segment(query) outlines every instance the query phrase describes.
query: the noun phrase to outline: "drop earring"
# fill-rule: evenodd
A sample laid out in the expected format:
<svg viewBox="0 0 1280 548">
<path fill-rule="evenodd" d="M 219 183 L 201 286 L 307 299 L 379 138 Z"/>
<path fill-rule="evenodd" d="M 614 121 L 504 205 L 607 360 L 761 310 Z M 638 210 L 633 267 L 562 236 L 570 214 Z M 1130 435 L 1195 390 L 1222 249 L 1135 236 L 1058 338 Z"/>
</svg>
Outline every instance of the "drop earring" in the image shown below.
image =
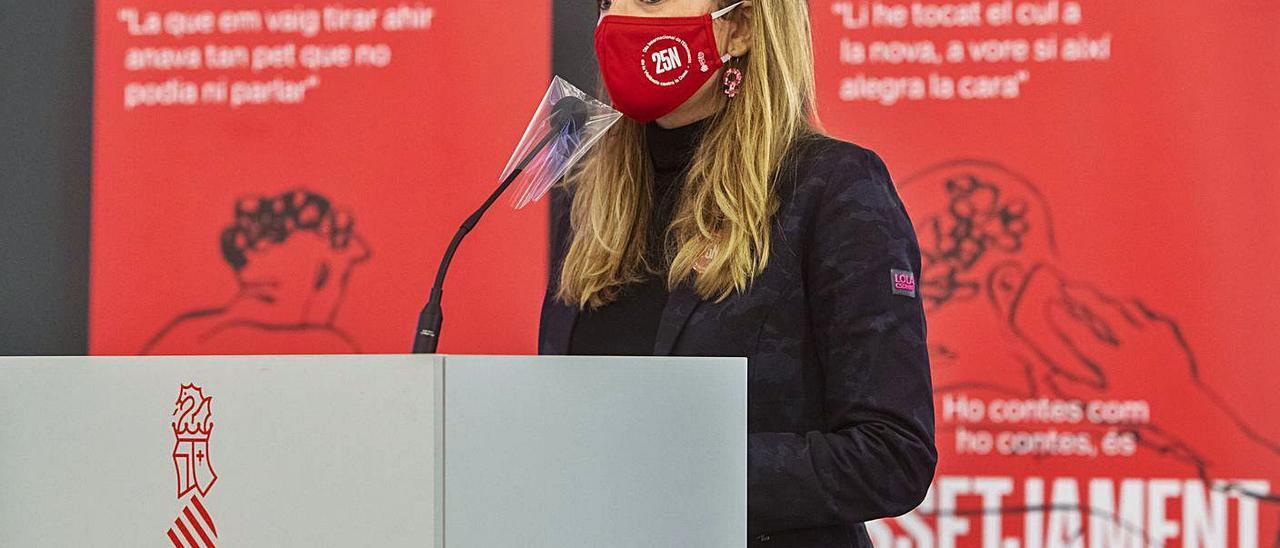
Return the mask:
<svg viewBox="0 0 1280 548">
<path fill-rule="evenodd" d="M 736 67 L 731 67 L 726 69 L 723 82 L 724 88 L 724 93 L 730 98 L 736 97 L 744 78 L 742 71 Z"/>
</svg>

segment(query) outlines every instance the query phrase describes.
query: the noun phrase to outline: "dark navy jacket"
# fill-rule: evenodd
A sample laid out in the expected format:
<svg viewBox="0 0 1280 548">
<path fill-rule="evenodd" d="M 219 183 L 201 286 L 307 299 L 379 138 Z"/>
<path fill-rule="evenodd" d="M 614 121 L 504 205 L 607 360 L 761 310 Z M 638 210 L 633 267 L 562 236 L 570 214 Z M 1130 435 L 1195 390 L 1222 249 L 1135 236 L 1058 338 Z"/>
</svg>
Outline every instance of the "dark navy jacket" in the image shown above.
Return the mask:
<svg viewBox="0 0 1280 548">
<path fill-rule="evenodd" d="M 748 358 L 748 530 L 750 546 L 812 548 L 871 546 L 863 521 L 903 514 L 920 504 L 933 477 L 937 457 L 925 321 L 921 300 L 894 290 L 891 270 L 920 273 L 920 254 L 912 225 L 881 160 L 869 150 L 825 137 L 813 137 L 796 146 L 776 178 L 780 207 L 774 219 L 769 263 L 748 290 L 720 302 L 701 301 L 687 284 L 672 291 L 659 326 L 653 354 L 688 356 L 744 356 Z M 567 354 L 577 310 L 552 299 L 569 236 L 567 208 L 562 206 L 552 225 L 553 254 L 551 278 L 542 312 L 538 351 L 543 354 Z"/>
</svg>

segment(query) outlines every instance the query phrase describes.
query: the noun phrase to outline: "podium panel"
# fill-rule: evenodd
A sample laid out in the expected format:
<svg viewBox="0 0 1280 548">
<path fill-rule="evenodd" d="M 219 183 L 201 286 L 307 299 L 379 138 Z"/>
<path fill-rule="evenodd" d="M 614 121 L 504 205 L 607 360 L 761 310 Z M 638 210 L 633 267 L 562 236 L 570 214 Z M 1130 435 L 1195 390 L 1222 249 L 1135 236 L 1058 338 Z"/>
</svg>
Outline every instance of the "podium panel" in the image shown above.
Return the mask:
<svg viewBox="0 0 1280 548">
<path fill-rule="evenodd" d="M 481 357 L 447 356 L 445 374 L 445 538 L 449 547 L 710 547 L 742 546 L 746 539 L 746 359 L 714 358 Z"/>
<path fill-rule="evenodd" d="M 86 546 L 171 546 L 170 530 L 183 546 L 366 546 L 431 546 L 435 535 L 435 383 L 442 357 L 362 356 L 356 357 L 0 358 L 0 547 Z M 207 435 L 184 433 L 180 443 L 173 427 L 175 420 Z"/>
<path fill-rule="evenodd" d="M 607 358 L 426 356 L 303 356 L 267 357 L 0 358 L 0 546 L 368 546 L 411 547 L 742 546 L 746 535 L 746 361 L 740 358 Z"/>
</svg>

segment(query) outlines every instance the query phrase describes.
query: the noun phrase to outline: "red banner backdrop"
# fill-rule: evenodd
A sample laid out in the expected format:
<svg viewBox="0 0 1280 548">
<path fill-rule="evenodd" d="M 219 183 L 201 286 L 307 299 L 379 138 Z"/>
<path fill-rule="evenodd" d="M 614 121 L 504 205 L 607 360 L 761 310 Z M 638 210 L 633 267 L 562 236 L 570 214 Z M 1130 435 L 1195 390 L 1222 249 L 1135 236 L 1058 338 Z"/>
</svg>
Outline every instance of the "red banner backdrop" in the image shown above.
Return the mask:
<svg viewBox="0 0 1280 548">
<path fill-rule="evenodd" d="M 919 280 L 928 307 L 942 458 L 938 479 L 925 505 L 907 516 L 870 525 L 881 548 L 972 546 L 1030 548 L 1172 545 L 1249 548 L 1280 543 L 1280 420 L 1271 408 L 1280 308 L 1267 282 L 1280 277 L 1274 216 L 1280 205 L 1280 42 L 1280 4 L 1165 2 L 1142 6 L 1094 0 L 988 0 L 950 3 L 889 0 L 812 0 L 821 117 L 830 132 L 878 151 L 890 166 L 919 233 L 926 264 Z M 548 2 L 375 2 L 354 6 L 237 0 L 141 2 L 98 2 L 91 346 L 93 354 L 404 352 L 436 262 L 456 225 L 489 191 L 549 78 Z M 464 247 L 447 286 L 444 352 L 532 353 L 546 268 L 545 210 L 498 207 Z"/>
<path fill-rule="evenodd" d="M 874 524 L 870 531 L 881 548 L 976 546 L 1008 548 L 1139 546 L 1264 546 L 1279 543 L 1280 417 L 1272 408 L 1280 310 L 1269 280 L 1280 279 L 1280 265 L 1271 257 L 1280 240 L 1273 218 L 1280 207 L 1280 40 L 1280 5 L 1273 2 L 1117 2 L 1061 0 L 944 2 L 812 0 L 821 118 L 830 132 L 878 151 L 889 165 L 919 233 L 925 262 L 920 284 L 927 303 L 942 456 L 938 479 L 925 505 L 906 517 Z"/>
<path fill-rule="evenodd" d="M 273 1 L 98 1 L 91 309 L 91 351 L 95 354 L 316 353 L 405 352 L 441 253 L 458 224 L 489 194 L 549 81 L 550 2 L 373 1 L 357 3 Z M 533 353 L 546 267 L 546 205 L 515 211 L 500 203 L 460 251 L 446 288 L 447 320 L 443 352 Z"/>
</svg>

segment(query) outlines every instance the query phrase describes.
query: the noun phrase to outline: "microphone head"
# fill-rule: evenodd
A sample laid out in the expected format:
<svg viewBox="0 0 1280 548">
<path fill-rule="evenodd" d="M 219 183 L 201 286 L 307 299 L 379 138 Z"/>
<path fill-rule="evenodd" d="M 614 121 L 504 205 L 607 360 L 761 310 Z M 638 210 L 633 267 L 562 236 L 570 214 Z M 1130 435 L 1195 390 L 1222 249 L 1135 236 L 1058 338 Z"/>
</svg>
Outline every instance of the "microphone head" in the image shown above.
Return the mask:
<svg viewBox="0 0 1280 548">
<path fill-rule="evenodd" d="M 585 126 L 590 114 L 588 105 L 582 100 L 573 96 L 566 96 L 557 101 L 553 108 L 550 118 L 550 126 L 557 131 L 567 128 L 570 133 L 579 131 Z"/>
</svg>

